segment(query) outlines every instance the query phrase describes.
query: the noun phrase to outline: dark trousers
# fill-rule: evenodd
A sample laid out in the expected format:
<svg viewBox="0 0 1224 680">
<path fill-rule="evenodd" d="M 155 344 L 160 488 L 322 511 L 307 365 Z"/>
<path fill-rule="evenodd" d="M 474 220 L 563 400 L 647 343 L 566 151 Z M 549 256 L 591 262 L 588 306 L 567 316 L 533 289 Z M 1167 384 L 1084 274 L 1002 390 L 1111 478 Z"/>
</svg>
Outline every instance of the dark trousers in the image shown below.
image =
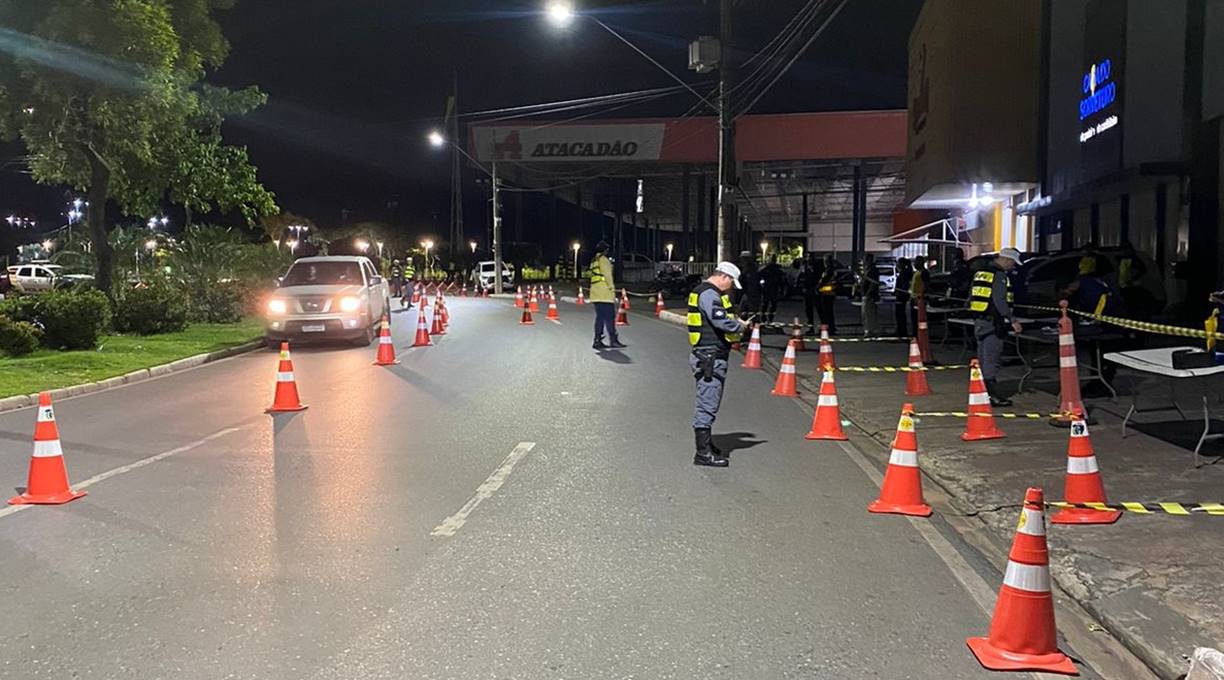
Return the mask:
<svg viewBox="0 0 1224 680">
<path fill-rule="evenodd" d="M 835 313 L 834 309 L 836 297 L 835 295 L 821 294 L 819 297 L 819 307 L 821 323 L 828 326 L 828 330 L 830 334 L 836 334 L 836 326 Z"/>
<path fill-rule="evenodd" d="M 770 295 L 766 294 L 763 299 L 762 318 L 765 323 L 771 323 L 775 321 L 778 304 L 778 297 L 775 295 Z"/>
<path fill-rule="evenodd" d="M 908 327 L 909 309 L 909 304 L 910 296 L 906 293 L 897 293 L 895 298 L 894 307 L 895 322 L 896 328 L 895 336 L 904 338 L 910 337 Z"/>
<path fill-rule="evenodd" d="M 595 341 L 602 341 L 606 333 L 609 339 L 613 342 L 618 341 L 618 336 L 615 328 L 616 306 L 614 302 L 594 302 L 595 311 L 594 334 Z"/>
<path fill-rule="evenodd" d="M 814 327 L 816 326 L 816 317 L 815 312 L 817 300 L 817 295 L 813 292 L 805 292 L 803 297 L 804 301 L 804 309 L 808 325 Z"/>
</svg>

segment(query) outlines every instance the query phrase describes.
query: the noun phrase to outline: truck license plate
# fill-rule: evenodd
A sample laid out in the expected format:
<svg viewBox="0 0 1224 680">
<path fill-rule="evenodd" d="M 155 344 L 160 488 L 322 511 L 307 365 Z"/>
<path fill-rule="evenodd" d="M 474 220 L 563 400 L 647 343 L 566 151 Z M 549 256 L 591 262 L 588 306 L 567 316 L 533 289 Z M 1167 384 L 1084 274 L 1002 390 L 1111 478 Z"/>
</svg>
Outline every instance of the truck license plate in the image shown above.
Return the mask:
<svg viewBox="0 0 1224 680">
<path fill-rule="evenodd" d="M 304 324 L 302 327 L 302 331 L 307 333 L 318 332 L 325 332 L 325 324 Z"/>
</svg>

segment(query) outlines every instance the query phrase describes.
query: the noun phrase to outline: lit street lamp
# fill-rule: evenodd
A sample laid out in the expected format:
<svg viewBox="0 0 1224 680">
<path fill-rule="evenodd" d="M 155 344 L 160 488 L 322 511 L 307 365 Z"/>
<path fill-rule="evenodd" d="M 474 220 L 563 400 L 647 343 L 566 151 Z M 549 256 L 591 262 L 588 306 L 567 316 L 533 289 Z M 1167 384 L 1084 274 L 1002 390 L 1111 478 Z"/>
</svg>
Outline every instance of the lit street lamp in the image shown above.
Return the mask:
<svg viewBox="0 0 1224 680">
<path fill-rule="evenodd" d="M 440 131 L 434 130 L 429 133 L 428 138 L 431 145 L 435 148 L 440 148 L 444 146 L 447 141 L 444 135 Z"/>
<path fill-rule="evenodd" d="M 370 245 L 368 241 L 363 240 L 359 240 L 355 241 L 355 245 L 363 254 L 367 252 Z"/>
<path fill-rule="evenodd" d="M 376 245 L 379 259 L 381 260 L 383 255 L 384 243 L 383 241 L 376 241 L 375 244 Z"/>
<path fill-rule="evenodd" d="M 432 274 L 432 265 L 430 257 L 430 251 L 435 245 L 432 240 L 424 240 L 422 244 L 425 251 L 425 262 L 427 274 Z"/>
<path fill-rule="evenodd" d="M 760 244 L 762 255 L 762 259 L 764 260 L 767 254 L 768 249 L 769 245 L 768 241 L 762 241 Z"/>
<path fill-rule="evenodd" d="M 41 245 L 42 245 L 43 249 L 50 253 L 54 248 L 54 242 L 49 239 L 43 241 Z"/>
<path fill-rule="evenodd" d="M 576 241 L 572 244 L 572 248 L 574 255 L 574 271 L 576 279 L 580 279 L 579 270 L 579 252 L 581 248 L 581 242 Z"/>
<path fill-rule="evenodd" d="M 496 158 L 492 161 L 491 168 L 487 168 L 478 160 L 472 156 L 459 145 L 448 139 L 440 131 L 432 130 L 427 137 L 430 145 L 436 148 L 441 148 L 449 144 L 460 154 L 464 156 L 478 168 L 490 176 L 492 191 L 492 234 L 490 246 L 494 263 L 494 294 L 501 294 L 503 290 L 503 275 L 504 267 L 502 255 L 501 232 L 502 225 L 500 195 L 500 183 L 498 178 Z"/>
<path fill-rule="evenodd" d="M 674 243 L 668 243 L 664 246 L 667 252 L 667 260 L 669 263 L 672 259 L 672 256 L 674 247 Z"/>
<path fill-rule="evenodd" d="M 477 250 L 478 246 L 478 245 L 477 241 L 473 240 L 471 240 L 470 242 L 469 240 L 469 245 L 473 254 L 474 256 Z"/>
<path fill-rule="evenodd" d="M 291 249 L 291 253 L 295 253 L 297 247 L 299 243 L 297 239 L 291 239 L 286 241 L 286 245 Z"/>
<path fill-rule="evenodd" d="M 570 3 L 559 0 L 550 3 L 546 8 L 546 13 L 550 21 L 555 25 L 559 27 L 563 27 L 569 24 L 574 18 L 574 10 Z"/>
</svg>

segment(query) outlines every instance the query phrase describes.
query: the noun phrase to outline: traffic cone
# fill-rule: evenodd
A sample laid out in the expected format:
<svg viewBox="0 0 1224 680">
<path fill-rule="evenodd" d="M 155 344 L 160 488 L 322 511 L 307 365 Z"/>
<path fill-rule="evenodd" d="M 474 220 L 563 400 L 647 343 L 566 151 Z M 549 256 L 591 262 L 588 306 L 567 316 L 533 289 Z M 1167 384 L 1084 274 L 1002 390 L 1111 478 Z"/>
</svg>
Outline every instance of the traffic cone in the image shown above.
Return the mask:
<svg viewBox="0 0 1224 680">
<path fill-rule="evenodd" d="M 426 347 L 432 344 L 430 337 L 429 326 L 425 311 L 425 306 L 421 305 L 419 312 L 417 327 L 413 347 Z"/>
<path fill-rule="evenodd" d="M 534 321 L 532 317 L 531 309 L 530 305 L 524 305 L 523 310 L 520 321 L 520 325 L 534 325 Z"/>
<path fill-rule="evenodd" d="M 908 365 L 911 370 L 907 373 L 906 396 L 925 396 L 933 393 L 929 386 L 919 346 L 917 339 L 911 339 Z"/>
<path fill-rule="evenodd" d="M 806 351 L 806 347 L 803 330 L 805 328 L 800 323 L 798 317 L 794 317 L 792 324 L 791 339 L 795 344 L 797 352 L 801 352 Z"/>
<path fill-rule="evenodd" d="M 626 326 L 630 325 L 627 314 L 627 308 L 623 306 L 618 310 L 618 312 L 615 323 L 616 326 Z"/>
<path fill-rule="evenodd" d="M 465 284 L 463 288 L 461 289 L 460 294 L 461 297 L 468 297 L 468 288 L 466 284 Z"/>
<path fill-rule="evenodd" d="M 585 305 L 586 303 L 584 296 L 582 287 L 578 285 L 578 292 L 576 304 L 579 305 Z"/>
<path fill-rule="evenodd" d="M 795 367 L 796 361 L 796 354 L 793 342 L 788 343 L 775 385 L 771 393 L 776 396 L 793 397 L 797 396 Z"/>
<path fill-rule="evenodd" d="M 1063 299 L 1060 303 L 1062 317 L 1059 321 L 1059 350 L 1060 382 L 1059 415 L 1051 419 L 1051 424 L 1059 426 L 1070 426 L 1074 419 L 1073 414 L 1088 414 L 1082 402 L 1077 364 L 1077 356 L 1072 322 L 1067 313 L 1067 301 Z"/>
<path fill-rule="evenodd" d="M 1091 442 L 1087 422 L 1076 412 L 1071 423 L 1068 450 L 1068 464 L 1065 479 L 1065 501 L 1077 504 L 1105 504 L 1107 501 L 1102 479 Z M 1119 510 L 1106 511 L 1083 508 L 1063 508 L 1051 516 L 1051 524 L 1110 524 L 1116 522 L 1123 513 Z"/>
<path fill-rule="evenodd" d="M 414 306 L 419 305 L 421 298 L 421 286 L 418 282 L 413 288 L 413 291 L 411 299 L 411 305 Z"/>
<path fill-rule="evenodd" d="M 655 314 L 656 317 L 660 317 L 665 308 L 662 293 L 658 292 L 656 297 Z"/>
<path fill-rule="evenodd" d="M 1028 488 L 1002 584 L 996 602 L 988 637 L 968 638 L 967 644 L 981 665 L 989 670 L 1008 671 L 1034 671 L 1078 675 L 1075 667 L 1069 658 L 1058 650 L 1053 600 L 1050 587 L 1049 560 L 1044 519 L 1044 498 L 1040 488 Z"/>
<path fill-rule="evenodd" d="M 450 319 L 448 307 L 444 297 L 439 296 L 438 305 L 441 311 L 441 316 L 443 329 L 445 330 L 449 328 L 449 321 Z"/>
<path fill-rule="evenodd" d="M 968 407 L 968 414 L 965 431 L 960 437 L 964 441 L 987 440 L 1001 438 L 1006 436 L 996 425 L 990 403 L 989 396 L 984 383 L 978 359 L 971 359 Z"/>
<path fill-rule="evenodd" d="M 383 366 L 398 364 L 392 339 L 390 321 L 388 315 L 383 315 L 376 358 L 374 365 Z"/>
<path fill-rule="evenodd" d="M 553 288 L 554 287 L 550 284 L 548 287 L 548 299 L 552 300 L 555 299 L 555 294 Z"/>
<path fill-rule="evenodd" d="M 908 403 L 903 406 L 879 498 L 868 506 L 868 512 L 898 514 L 925 517 L 932 515 L 932 509 L 924 500 L 921 485 L 921 475 L 918 463 L 918 448 L 913 416 L 915 407 Z"/>
<path fill-rule="evenodd" d="M 746 354 L 741 367 L 748 369 L 762 369 L 761 356 L 760 330 L 758 325 L 754 323 Z"/>
<path fill-rule="evenodd" d="M 524 301 L 522 287 L 521 285 L 517 287 L 515 297 L 515 308 L 524 308 Z"/>
<path fill-rule="evenodd" d="M 630 309 L 629 297 L 625 288 L 622 288 L 622 294 L 621 292 L 622 302 L 622 308 L 627 311 Z"/>
<path fill-rule="evenodd" d="M 842 427 L 840 410 L 834 380 L 833 371 L 824 371 L 821 383 L 820 392 L 810 431 L 804 438 L 808 440 L 844 440 L 848 439 Z"/>
<path fill-rule="evenodd" d="M 293 365 L 290 355 L 289 342 L 282 342 L 273 404 L 266 411 L 267 413 L 290 412 L 301 411 L 308 408 L 301 403 L 295 379 Z"/>
<path fill-rule="evenodd" d="M 84 496 L 86 492 L 71 489 L 69 483 L 60 440 L 49 393 L 43 392 L 39 396 L 34 435 L 34 446 L 29 468 L 27 486 L 23 493 L 8 500 L 9 505 L 44 504 L 63 504 Z"/>
<path fill-rule="evenodd" d="M 919 296 L 916 301 L 917 309 L 917 338 L 921 353 L 922 360 L 926 364 L 934 364 L 933 357 L 930 349 L 929 332 L 926 301 L 924 296 Z"/>
<path fill-rule="evenodd" d="M 546 318 L 550 320 L 559 320 L 559 315 L 555 297 L 550 296 L 547 314 Z"/>
<path fill-rule="evenodd" d="M 540 310 L 536 287 L 532 287 L 529 297 L 529 308 L 532 313 L 538 313 Z"/>
<path fill-rule="evenodd" d="M 821 371 L 830 370 L 835 370 L 836 366 L 834 358 L 832 345 L 829 338 L 828 330 L 828 326 L 822 324 L 820 328 L 820 354 L 818 360 L 818 365 Z"/>
<path fill-rule="evenodd" d="M 432 321 L 432 325 L 429 331 L 430 336 L 439 335 L 444 335 L 446 331 L 443 321 L 442 312 L 442 306 L 439 300 L 435 303 Z"/>
</svg>

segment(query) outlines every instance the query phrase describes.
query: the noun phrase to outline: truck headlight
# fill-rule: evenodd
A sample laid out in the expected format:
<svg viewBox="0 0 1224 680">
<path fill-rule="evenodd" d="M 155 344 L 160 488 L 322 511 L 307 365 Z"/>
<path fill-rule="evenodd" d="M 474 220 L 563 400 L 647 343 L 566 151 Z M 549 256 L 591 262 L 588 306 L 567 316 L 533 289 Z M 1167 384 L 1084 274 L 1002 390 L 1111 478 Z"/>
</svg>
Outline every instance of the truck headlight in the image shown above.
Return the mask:
<svg viewBox="0 0 1224 680">
<path fill-rule="evenodd" d="M 276 315 L 281 315 L 287 313 L 287 305 L 285 300 L 281 299 L 271 299 L 268 303 L 268 313 Z"/>
<path fill-rule="evenodd" d="M 356 312 L 361 306 L 361 301 L 359 298 L 352 296 L 347 296 L 340 298 L 339 303 L 340 310 L 343 312 L 348 313 Z"/>
</svg>

